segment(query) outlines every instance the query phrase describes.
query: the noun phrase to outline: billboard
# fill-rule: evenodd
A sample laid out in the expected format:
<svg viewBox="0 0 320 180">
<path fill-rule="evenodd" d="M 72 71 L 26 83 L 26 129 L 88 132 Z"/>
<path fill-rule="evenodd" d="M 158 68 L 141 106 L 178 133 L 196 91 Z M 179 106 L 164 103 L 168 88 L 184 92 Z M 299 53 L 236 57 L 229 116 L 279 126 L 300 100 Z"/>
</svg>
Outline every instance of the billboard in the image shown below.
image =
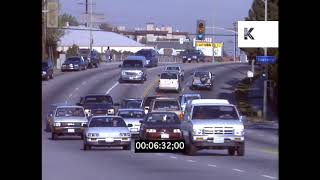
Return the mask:
<svg viewBox="0 0 320 180">
<path fill-rule="evenodd" d="M 203 42 L 196 42 L 195 45 L 197 50 L 201 50 L 204 54 L 204 55 L 208 56 L 212 56 L 214 52 L 214 56 L 217 57 L 221 57 L 222 55 L 222 53 L 223 43 L 219 43 Z"/>
<path fill-rule="evenodd" d="M 278 46 L 278 21 L 238 21 L 238 47 L 243 48 L 264 48 L 262 47 L 271 48 L 277 48 Z"/>
</svg>

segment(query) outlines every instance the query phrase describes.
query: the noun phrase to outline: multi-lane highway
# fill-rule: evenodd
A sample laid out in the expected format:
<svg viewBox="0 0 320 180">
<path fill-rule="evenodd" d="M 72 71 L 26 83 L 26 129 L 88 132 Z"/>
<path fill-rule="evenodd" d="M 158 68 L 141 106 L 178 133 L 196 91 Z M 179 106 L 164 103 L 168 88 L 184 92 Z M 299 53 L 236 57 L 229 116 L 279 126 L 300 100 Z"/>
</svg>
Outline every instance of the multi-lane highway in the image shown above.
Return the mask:
<svg viewBox="0 0 320 180">
<path fill-rule="evenodd" d="M 195 156 L 187 156 L 182 154 L 166 153 L 151 153 L 135 154 L 133 149 L 129 151 L 118 148 L 97 149 L 90 151 L 82 151 L 83 142 L 76 138 L 62 138 L 53 142 L 50 138 L 50 133 L 45 132 L 45 117 L 50 104 L 60 102 L 67 102 L 73 104 L 79 101 L 80 97 L 90 93 L 107 93 L 111 95 L 115 102 L 120 102 L 121 99 L 127 97 L 141 97 L 154 94 L 158 75 L 165 66 L 160 66 L 153 68 L 147 69 L 148 79 L 144 84 L 124 83 L 119 85 L 118 80 L 120 73 L 120 68 L 115 64 L 111 65 L 103 64 L 99 69 L 91 69 L 81 72 L 67 73 L 57 76 L 52 80 L 43 82 L 42 87 L 42 115 L 43 119 L 42 128 L 42 180 L 86 180 L 90 179 L 101 180 L 108 180 L 139 179 L 144 180 L 151 179 L 155 180 L 170 179 L 190 180 L 199 179 L 257 180 L 278 179 L 278 132 L 274 130 L 260 129 L 256 129 L 252 127 L 246 127 L 246 152 L 245 156 L 228 156 L 226 150 L 208 150 L 198 151 Z M 191 77 L 190 72 L 197 68 L 209 70 L 216 74 L 215 85 L 212 91 L 195 91 L 200 93 L 203 98 L 221 98 L 228 99 L 231 103 L 235 103 L 234 94 L 234 87 L 238 81 L 246 76 L 246 73 L 251 67 L 246 64 L 240 63 L 218 63 L 214 64 L 210 63 L 179 64 L 185 69 L 185 79 L 183 82 L 183 91 L 180 93 L 187 93 L 191 92 L 188 87 L 191 82 Z M 161 93 L 173 97 L 178 97 L 179 93 Z"/>
</svg>

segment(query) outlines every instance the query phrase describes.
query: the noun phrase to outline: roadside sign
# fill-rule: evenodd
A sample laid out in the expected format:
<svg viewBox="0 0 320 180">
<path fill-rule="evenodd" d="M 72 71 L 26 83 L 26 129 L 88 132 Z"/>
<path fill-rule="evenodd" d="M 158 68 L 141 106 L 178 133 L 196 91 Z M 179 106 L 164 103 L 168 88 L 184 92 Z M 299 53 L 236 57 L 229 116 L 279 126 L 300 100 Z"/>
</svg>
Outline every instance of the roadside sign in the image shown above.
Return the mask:
<svg viewBox="0 0 320 180">
<path fill-rule="evenodd" d="M 252 78 L 253 76 L 253 72 L 251 71 L 247 71 L 247 77 Z"/>
<path fill-rule="evenodd" d="M 51 2 L 47 2 L 47 7 L 48 11 L 47 16 L 47 27 L 50 28 L 57 28 L 58 26 L 58 20 L 59 6 L 57 1 L 49 1 Z"/>
<path fill-rule="evenodd" d="M 264 64 L 274 64 L 276 60 L 276 57 L 274 56 L 256 56 L 256 59 L 257 63 Z"/>
<path fill-rule="evenodd" d="M 182 43 L 183 45 L 183 40 L 184 42 L 183 38 L 180 38 L 179 40 L 181 45 Z"/>
</svg>

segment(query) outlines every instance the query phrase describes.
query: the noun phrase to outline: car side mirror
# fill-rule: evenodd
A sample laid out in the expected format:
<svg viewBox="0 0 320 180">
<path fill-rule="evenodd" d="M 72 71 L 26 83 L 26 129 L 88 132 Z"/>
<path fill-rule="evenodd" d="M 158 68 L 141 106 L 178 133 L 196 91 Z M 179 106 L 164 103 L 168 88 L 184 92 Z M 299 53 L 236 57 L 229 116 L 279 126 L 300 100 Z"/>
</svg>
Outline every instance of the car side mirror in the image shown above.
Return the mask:
<svg viewBox="0 0 320 180">
<path fill-rule="evenodd" d="M 128 124 L 128 127 L 132 127 L 133 125 L 132 124 Z"/>
<path fill-rule="evenodd" d="M 114 106 L 120 106 L 120 103 L 114 103 Z"/>
<path fill-rule="evenodd" d="M 240 121 L 244 122 L 243 123 L 247 122 L 247 120 L 246 116 L 240 116 Z"/>
</svg>

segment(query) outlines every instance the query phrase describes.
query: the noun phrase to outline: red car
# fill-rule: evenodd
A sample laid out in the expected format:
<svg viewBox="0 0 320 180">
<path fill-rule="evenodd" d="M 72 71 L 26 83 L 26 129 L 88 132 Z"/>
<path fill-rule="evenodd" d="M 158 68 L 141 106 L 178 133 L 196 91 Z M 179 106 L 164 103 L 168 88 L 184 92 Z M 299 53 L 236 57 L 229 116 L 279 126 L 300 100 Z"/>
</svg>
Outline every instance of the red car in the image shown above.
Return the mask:
<svg viewBox="0 0 320 180">
<path fill-rule="evenodd" d="M 179 117 L 175 114 L 177 113 L 169 112 L 150 112 L 145 118 L 144 120 L 139 122 L 141 123 L 139 136 L 141 140 L 183 140 L 183 137 L 181 131 L 181 120 L 179 120 Z"/>
</svg>

